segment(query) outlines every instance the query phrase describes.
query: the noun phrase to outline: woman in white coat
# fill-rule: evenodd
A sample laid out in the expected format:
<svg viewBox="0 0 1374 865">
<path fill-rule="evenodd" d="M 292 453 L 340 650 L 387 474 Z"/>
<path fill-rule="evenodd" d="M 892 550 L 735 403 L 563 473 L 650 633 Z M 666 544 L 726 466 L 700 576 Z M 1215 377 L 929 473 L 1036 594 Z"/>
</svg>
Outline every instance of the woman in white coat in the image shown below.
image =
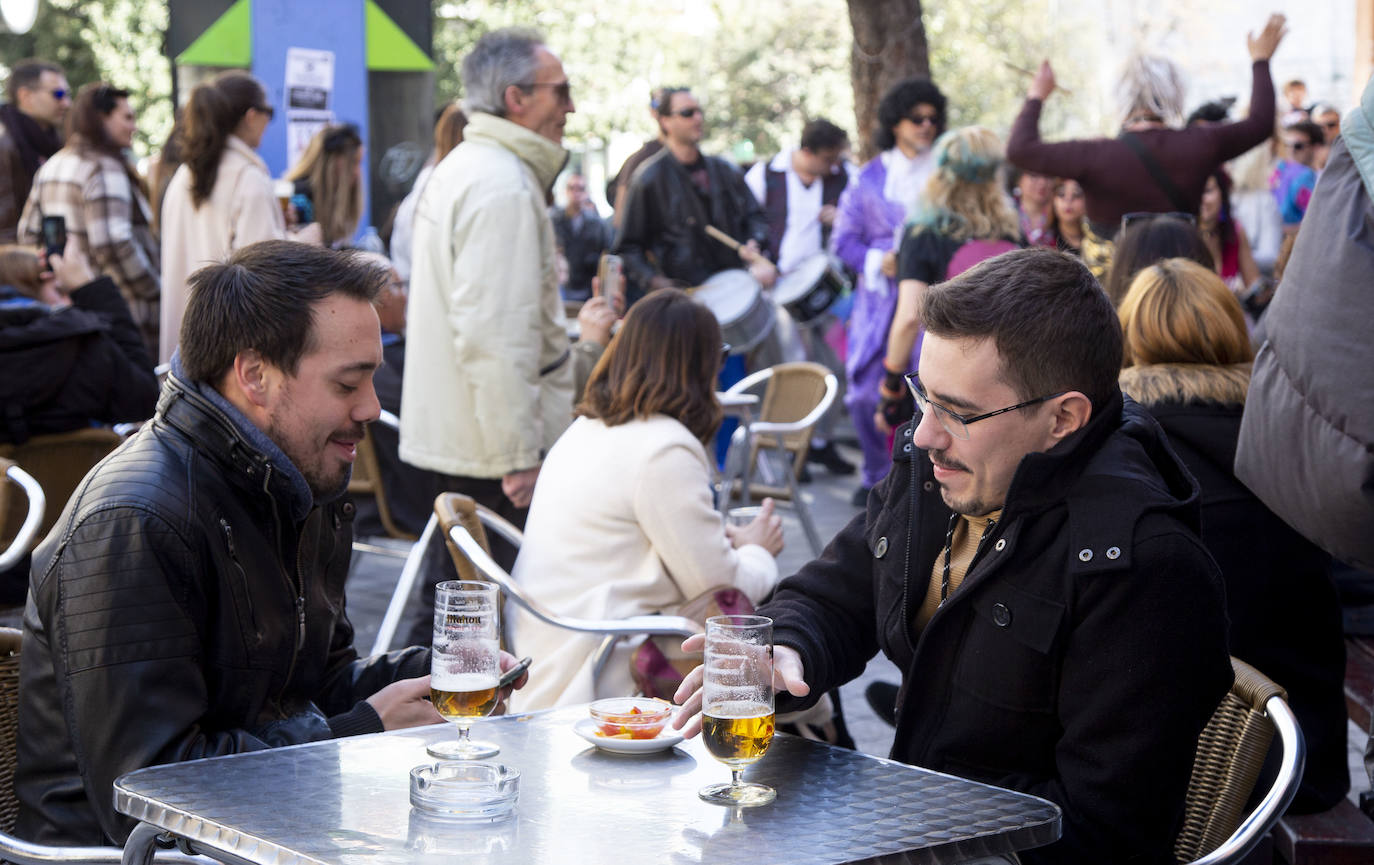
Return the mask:
<svg viewBox="0 0 1374 865">
<path fill-rule="evenodd" d="M 549 451 L 537 481 L 514 577 L 533 597 L 563 616 L 612 619 L 644 614 L 674 612 L 682 603 L 718 586 L 734 586 L 756 602 L 769 593 L 779 576 L 775 556 L 782 548 L 781 522 L 766 500 L 758 518 L 744 527 L 725 526 L 712 504 L 710 467 L 705 446 L 722 418 L 714 387 L 722 356 L 721 330 L 711 312 L 680 291 L 664 289 L 637 302 L 590 377 L 576 420 Z M 600 638 L 557 629 L 520 612 L 513 620 L 515 649 L 534 658 L 528 686 L 514 696 L 513 709 L 525 711 L 634 693 L 629 664 L 630 647 L 621 643 L 597 681 L 592 681 L 591 662 Z"/>
</svg>

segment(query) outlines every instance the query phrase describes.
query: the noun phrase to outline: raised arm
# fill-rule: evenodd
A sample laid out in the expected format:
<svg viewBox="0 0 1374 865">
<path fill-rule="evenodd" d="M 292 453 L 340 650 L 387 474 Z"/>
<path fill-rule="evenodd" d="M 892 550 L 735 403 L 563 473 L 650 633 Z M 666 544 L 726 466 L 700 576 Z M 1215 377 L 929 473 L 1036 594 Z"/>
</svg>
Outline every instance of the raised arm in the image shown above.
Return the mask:
<svg viewBox="0 0 1374 865">
<path fill-rule="evenodd" d="M 1251 97 L 1247 116 L 1237 122 L 1219 125 L 1210 129 L 1215 149 L 1213 161 L 1220 162 L 1231 159 L 1264 142 L 1274 132 L 1275 118 L 1275 94 L 1269 62 L 1286 33 L 1286 18 L 1280 14 L 1272 14 L 1259 35 L 1247 34 L 1247 45 L 1252 62 L 1252 76 Z"/>
<path fill-rule="evenodd" d="M 1050 62 L 1046 60 L 1041 63 L 1027 90 L 1027 98 L 1012 127 L 1006 150 L 1007 160 L 1021 169 L 1063 178 L 1081 179 L 1083 168 L 1092 147 L 1093 142 L 1074 140 L 1052 143 L 1043 141 L 1040 137 L 1038 125 L 1044 103 L 1057 85 Z"/>
</svg>

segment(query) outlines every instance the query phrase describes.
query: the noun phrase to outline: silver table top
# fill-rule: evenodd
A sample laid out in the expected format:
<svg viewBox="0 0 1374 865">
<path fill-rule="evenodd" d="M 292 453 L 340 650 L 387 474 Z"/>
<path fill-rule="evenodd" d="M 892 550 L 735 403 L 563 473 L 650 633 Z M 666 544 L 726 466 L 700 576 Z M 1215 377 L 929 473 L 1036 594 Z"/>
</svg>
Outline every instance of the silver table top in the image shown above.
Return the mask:
<svg viewBox="0 0 1374 865">
<path fill-rule="evenodd" d="M 521 770 L 520 800 L 512 819 L 479 825 L 440 822 L 410 807 L 408 771 L 429 761 L 424 745 L 455 736 L 447 725 L 350 738 L 142 769 L 124 775 L 114 784 L 117 810 L 190 840 L 210 855 L 219 850 L 262 865 L 397 863 L 450 859 L 486 863 L 701 863 L 747 865 L 857 862 L 945 863 L 1048 844 L 1059 836 L 1060 809 L 1045 800 L 785 735 L 744 776 L 776 787 L 777 802 L 756 808 L 732 809 L 699 801 L 695 791 L 709 783 L 728 780 L 730 772 L 707 753 L 698 738 L 656 754 L 625 756 L 595 750 L 571 730 L 586 713 L 582 707 L 479 721 L 473 737 L 498 743 L 503 751 L 494 759 Z"/>
</svg>

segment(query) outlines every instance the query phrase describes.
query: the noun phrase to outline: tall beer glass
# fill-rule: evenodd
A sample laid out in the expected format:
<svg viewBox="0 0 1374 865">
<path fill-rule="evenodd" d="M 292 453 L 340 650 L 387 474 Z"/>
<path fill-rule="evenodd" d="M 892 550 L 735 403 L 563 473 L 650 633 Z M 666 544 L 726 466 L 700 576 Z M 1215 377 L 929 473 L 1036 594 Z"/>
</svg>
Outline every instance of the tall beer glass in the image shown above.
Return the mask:
<svg viewBox="0 0 1374 865">
<path fill-rule="evenodd" d="M 430 745 L 426 750 L 434 757 L 450 760 L 469 760 L 490 757 L 500 752 L 498 745 L 470 740 L 469 728 L 476 719 L 490 714 L 497 704 L 499 688 L 499 589 L 495 584 L 477 581 L 447 581 L 437 584 L 435 595 L 431 688 L 433 705 L 442 717 L 456 725 L 458 732 L 457 740 Z"/>
<path fill-rule="evenodd" d="M 774 789 L 763 784 L 742 782 L 741 777 L 744 768 L 761 758 L 769 748 L 774 731 L 774 710 L 772 620 L 766 617 L 749 615 L 728 615 L 709 618 L 706 622 L 703 695 L 703 741 L 711 755 L 728 766 L 732 774 L 732 782 L 710 785 L 699 790 L 699 797 L 709 802 L 747 807 L 771 803 L 777 795 Z"/>
</svg>

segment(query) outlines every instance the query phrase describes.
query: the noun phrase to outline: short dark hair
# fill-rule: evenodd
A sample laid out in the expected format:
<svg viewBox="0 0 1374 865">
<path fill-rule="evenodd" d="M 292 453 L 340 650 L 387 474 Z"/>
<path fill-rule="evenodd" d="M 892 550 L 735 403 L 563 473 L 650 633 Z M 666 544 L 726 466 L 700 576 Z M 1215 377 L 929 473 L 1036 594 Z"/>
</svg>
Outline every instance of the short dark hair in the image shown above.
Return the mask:
<svg viewBox="0 0 1374 865">
<path fill-rule="evenodd" d="M 691 93 L 691 89 L 687 87 L 664 87 L 660 89 L 657 101 L 653 103 L 654 113 L 661 118 L 669 116 L 674 96 L 681 93 Z"/>
<path fill-rule="evenodd" d="M 1133 222 L 1118 234 L 1106 285 L 1106 293 L 1113 307 L 1118 306 L 1128 290 L 1135 275 L 1145 268 L 1165 259 L 1186 258 L 1208 267 L 1214 263 L 1211 254 L 1194 224 L 1171 214 L 1161 214 L 1154 217 Z"/>
<path fill-rule="evenodd" d="M 65 72 L 61 66 L 50 61 L 34 58 L 28 58 L 16 62 L 11 68 L 5 91 L 6 100 L 11 104 L 16 104 L 17 93 L 20 88 L 34 88 L 45 71 L 65 76 Z"/>
<path fill-rule="evenodd" d="M 216 384 L 232 367 L 238 353 L 251 350 L 289 375 L 294 375 L 301 359 L 315 346 L 314 309 L 317 303 L 337 293 L 371 303 L 388 280 L 386 272 L 359 254 L 284 240 L 270 240 L 251 244 L 234 253 L 227 261 L 202 267 L 188 278 L 189 298 L 181 327 L 179 352 L 182 367 L 190 381 Z"/>
<path fill-rule="evenodd" d="M 678 289 L 664 289 L 650 294 L 633 305 L 623 324 L 590 375 L 577 414 L 600 419 L 609 427 L 661 413 L 680 421 L 699 440 L 705 443 L 720 424 L 722 409 L 715 396 L 715 385 L 721 362 L 722 339 L 719 324 L 711 311 Z"/>
<path fill-rule="evenodd" d="M 947 338 L 991 338 L 1002 360 L 1001 377 L 1024 401 L 1067 390 L 1078 390 L 1090 398 L 1094 411 L 1100 411 L 1120 391 L 1117 383 L 1122 357 L 1122 334 L 1118 317 L 1090 270 L 1076 257 L 1044 247 L 1016 250 L 992 258 L 947 281 L 929 286 L 922 294 L 920 315 L 928 333 Z"/>
<path fill-rule="evenodd" d="M 842 148 L 848 141 L 847 133 L 837 125 L 823 118 L 817 118 L 808 122 L 803 128 L 800 140 L 800 148 L 815 153 L 825 150 L 832 150 Z"/>
<path fill-rule="evenodd" d="M 936 134 L 945 132 L 946 114 L 946 98 L 934 83 L 925 78 L 910 78 L 895 84 L 883 96 L 878 107 L 878 127 L 874 133 L 874 140 L 879 150 L 889 150 L 896 145 L 894 129 L 911 111 L 918 103 L 930 104 L 936 111 Z"/>
<path fill-rule="evenodd" d="M 1229 121 L 1229 112 L 1235 101 L 1235 97 L 1227 97 L 1222 99 L 1203 103 L 1196 108 L 1187 118 L 1185 126 L 1191 127 L 1197 122 L 1201 121 L 1213 124 L 1223 123 Z"/>
<path fill-rule="evenodd" d="M 1321 145 L 1325 143 L 1325 133 L 1323 127 L 1316 123 L 1309 120 L 1305 120 L 1286 125 L 1282 131 L 1289 132 L 1296 132 L 1305 135 L 1311 144 L 1316 145 Z"/>
</svg>

